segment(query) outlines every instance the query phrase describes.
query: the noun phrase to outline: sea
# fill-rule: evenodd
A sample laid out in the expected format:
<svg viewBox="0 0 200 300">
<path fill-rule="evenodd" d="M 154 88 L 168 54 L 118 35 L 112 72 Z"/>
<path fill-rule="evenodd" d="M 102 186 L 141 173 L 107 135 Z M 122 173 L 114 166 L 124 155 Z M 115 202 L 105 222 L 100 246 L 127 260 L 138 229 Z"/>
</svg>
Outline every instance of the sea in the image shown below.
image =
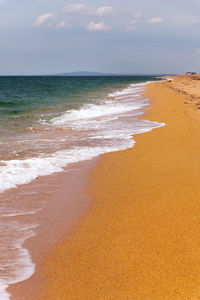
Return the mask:
<svg viewBox="0 0 200 300">
<path fill-rule="evenodd" d="M 15 191 L 19 186 L 28 184 L 40 177 L 64 171 L 73 164 L 92 159 L 106 153 L 118 151 L 134 147 L 134 135 L 150 131 L 164 125 L 163 123 L 151 122 L 141 117 L 148 106 L 150 100 L 143 96 L 147 84 L 161 79 L 155 76 L 108 76 L 86 77 L 48 76 L 9 76 L 0 78 L 0 192 L 1 196 L 0 213 L 0 300 L 7 300 L 12 297 L 7 290 L 9 286 L 28 279 L 35 273 L 35 266 L 28 251 L 23 245 L 26 240 L 36 235 L 35 230 L 40 224 L 34 223 L 26 224 L 20 221 L 20 216 L 35 214 L 40 207 L 30 210 L 25 209 L 23 198 L 18 197 L 4 200 L 3 196 L 5 192 L 11 189 Z"/>
</svg>

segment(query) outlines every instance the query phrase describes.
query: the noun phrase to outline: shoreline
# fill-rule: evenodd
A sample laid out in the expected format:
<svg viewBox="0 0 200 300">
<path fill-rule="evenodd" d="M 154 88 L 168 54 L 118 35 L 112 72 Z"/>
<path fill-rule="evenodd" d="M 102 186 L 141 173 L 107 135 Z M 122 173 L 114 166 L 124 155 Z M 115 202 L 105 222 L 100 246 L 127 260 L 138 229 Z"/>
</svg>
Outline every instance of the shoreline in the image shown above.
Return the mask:
<svg viewBox="0 0 200 300">
<path fill-rule="evenodd" d="M 40 225 L 35 229 L 36 235 L 31 238 L 27 239 L 23 245 L 23 248 L 27 249 L 30 254 L 33 263 L 36 264 L 36 269 L 33 275 L 29 278 L 23 281 L 11 285 L 10 284 L 7 291 L 11 294 L 11 299 L 19 300 L 26 299 L 38 299 L 45 283 L 46 279 L 42 271 L 44 266 L 43 266 L 47 253 L 61 241 L 65 239 L 73 232 L 76 227 L 78 220 L 82 218 L 90 206 L 91 200 L 90 196 L 86 194 L 86 189 L 88 182 L 89 171 L 97 164 L 98 158 L 96 158 L 91 161 L 85 161 L 71 166 L 70 171 L 68 170 L 64 172 L 40 178 L 38 180 L 26 185 L 21 186 L 16 189 L 16 193 L 21 194 L 31 193 L 32 190 L 36 194 L 35 201 L 42 203 L 42 207 L 35 215 L 25 216 L 24 220 L 38 221 L 36 222 Z M 4 193 L 8 198 L 13 194 L 13 189 Z M 76 184 L 78 180 L 78 185 Z"/>
<path fill-rule="evenodd" d="M 65 241 L 60 243 L 51 253 L 46 263 L 45 272 L 47 283 L 39 299 L 71 299 L 152 299 L 199 299 L 200 252 L 199 248 L 200 240 L 199 236 L 200 218 L 199 185 L 200 185 L 198 160 L 200 143 L 198 133 L 200 127 L 196 117 L 193 117 L 184 102 L 184 97 L 175 91 L 171 90 L 163 83 L 152 83 L 147 88 L 146 96 L 151 97 L 151 105 L 146 111 L 145 118 L 158 122 L 165 122 L 166 126 L 152 131 L 134 136 L 136 144 L 133 148 L 104 155 L 92 172 L 90 179 L 89 193 L 94 199 L 93 205 L 79 223 L 74 233 Z"/>
<path fill-rule="evenodd" d="M 26 204 L 28 211 L 31 205 L 35 202 L 33 211 L 40 206 L 40 211 L 25 217 L 20 215 L 21 221 L 30 223 L 35 221 L 39 226 L 35 230 L 36 236 L 25 241 L 23 248 L 28 249 L 33 262 L 36 266 L 36 270 L 32 276 L 21 282 L 16 283 L 9 286 L 8 290 L 14 299 L 22 299 L 25 297 L 29 299 L 38 299 L 42 287 L 45 283 L 46 279 L 42 271 L 44 262 L 50 250 L 55 247 L 61 240 L 65 240 L 75 230 L 77 225 L 87 212 L 92 204 L 92 197 L 87 193 L 88 177 L 94 167 L 100 158 L 96 157 L 91 160 L 77 163 L 70 166 L 71 172 L 66 168 L 65 172 L 54 174 L 48 176 L 40 177 L 28 184 L 19 186 L 15 189 L 12 189 L 5 192 L 2 197 L 10 199 L 16 194 L 14 198 L 18 199 L 22 195 L 27 195 L 27 199 L 23 199 Z M 130 144 L 134 144 L 130 134 L 129 136 Z M 148 125 L 144 124 L 143 130 L 147 130 Z M 142 103 L 149 100 L 143 98 Z M 145 82 L 139 85 L 144 86 Z M 141 113 L 143 106 L 141 104 Z M 129 115 L 128 118 L 132 121 Z"/>
</svg>

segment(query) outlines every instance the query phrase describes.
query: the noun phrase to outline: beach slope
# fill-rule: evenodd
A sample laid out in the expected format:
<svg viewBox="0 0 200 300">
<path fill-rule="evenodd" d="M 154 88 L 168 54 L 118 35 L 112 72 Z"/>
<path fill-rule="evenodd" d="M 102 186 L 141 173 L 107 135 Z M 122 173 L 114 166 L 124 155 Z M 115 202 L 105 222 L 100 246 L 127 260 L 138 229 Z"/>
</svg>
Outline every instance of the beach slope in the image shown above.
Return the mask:
<svg viewBox="0 0 200 300">
<path fill-rule="evenodd" d="M 144 300 L 167 299 L 200 299 L 200 125 L 198 111 L 188 104 L 184 104 L 188 101 L 180 92 L 170 88 L 170 83 L 151 83 L 147 89 L 147 94 L 151 99 L 152 104 L 146 112 L 145 119 L 166 123 L 165 127 L 156 129 L 151 132 L 135 136 L 136 144 L 132 149 L 104 155 L 91 174 L 89 192 L 94 199 L 93 205 L 87 214 L 81 221 L 70 238 L 60 244 L 54 249 L 49 257 L 45 267 L 46 285 L 40 299 L 57 300 L 93 300 L 140 299 Z"/>
</svg>

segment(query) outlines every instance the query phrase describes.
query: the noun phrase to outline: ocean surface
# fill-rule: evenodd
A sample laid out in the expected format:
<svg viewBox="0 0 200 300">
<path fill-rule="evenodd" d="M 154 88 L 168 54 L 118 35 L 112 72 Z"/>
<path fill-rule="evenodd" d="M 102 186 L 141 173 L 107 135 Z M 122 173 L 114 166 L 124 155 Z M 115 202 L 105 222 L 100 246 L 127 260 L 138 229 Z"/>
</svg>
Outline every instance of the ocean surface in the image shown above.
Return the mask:
<svg viewBox="0 0 200 300">
<path fill-rule="evenodd" d="M 149 104 L 149 99 L 142 97 L 146 84 L 151 81 L 159 80 L 159 78 L 148 76 L 83 77 L 69 77 L 40 76 L 36 77 L 0 77 L 0 194 L 10 189 L 14 189 L 23 184 L 27 184 L 39 177 L 52 174 L 57 172 L 61 172 L 73 163 L 91 159 L 105 153 L 131 148 L 135 144 L 132 135 L 142 133 L 164 125 L 146 120 L 139 119 L 145 109 Z M 14 217 L 22 215 L 36 213 L 37 209 L 28 211 L 24 209 L 23 198 L 13 199 L 0 203 L 0 223 L 1 227 L 0 238 L 0 300 L 7 300 L 11 298 L 7 290 L 8 286 L 27 279 L 34 273 L 35 267 L 28 252 L 23 246 L 25 240 L 35 235 L 34 229 L 40 224 L 25 224 Z"/>
</svg>

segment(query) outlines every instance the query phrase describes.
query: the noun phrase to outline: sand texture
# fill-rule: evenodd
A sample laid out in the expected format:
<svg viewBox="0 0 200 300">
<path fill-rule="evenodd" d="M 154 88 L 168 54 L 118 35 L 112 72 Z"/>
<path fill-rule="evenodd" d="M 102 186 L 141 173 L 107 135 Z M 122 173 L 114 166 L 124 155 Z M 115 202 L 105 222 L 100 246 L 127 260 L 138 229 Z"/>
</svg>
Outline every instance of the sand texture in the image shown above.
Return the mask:
<svg viewBox="0 0 200 300">
<path fill-rule="evenodd" d="M 188 96 L 188 100 L 192 103 L 194 104 L 194 109 L 196 104 L 197 108 L 199 108 L 200 106 L 200 75 L 180 75 L 174 77 L 174 80 L 168 82 L 167 85 L 167 86 L 172 88 L 173 89 L 186 96 Z"/>
<path fill-rule="evenodd" d="M 89 193 L 94 199 L 93 205 L 69 239 L 59 244 L 57 248 L 52 251 L 45 266 L 46 285 L 40 299 L 45 300 L 132 300 L 172 300 L 183 299 L 187 300 L 200 299 L 200 122 L 192 105 L 195 118 L 186 104 L 188 97 L 183 96 L 180 92 L 180 86 L 175 89 L 175 83 L 165 83 L 154 83 L 148 86 L 147 95 L 152 98 L 152 104 L 143 118 L 154 121 L 165 122 L 167 126 L 156 129 L 151 132 L 135 136 L 136 144 L 132 149 L 104 155 L 92 172 L 90 179 Z M 188 78 L 188 85 L 192 84 Z"/>
</svg>

